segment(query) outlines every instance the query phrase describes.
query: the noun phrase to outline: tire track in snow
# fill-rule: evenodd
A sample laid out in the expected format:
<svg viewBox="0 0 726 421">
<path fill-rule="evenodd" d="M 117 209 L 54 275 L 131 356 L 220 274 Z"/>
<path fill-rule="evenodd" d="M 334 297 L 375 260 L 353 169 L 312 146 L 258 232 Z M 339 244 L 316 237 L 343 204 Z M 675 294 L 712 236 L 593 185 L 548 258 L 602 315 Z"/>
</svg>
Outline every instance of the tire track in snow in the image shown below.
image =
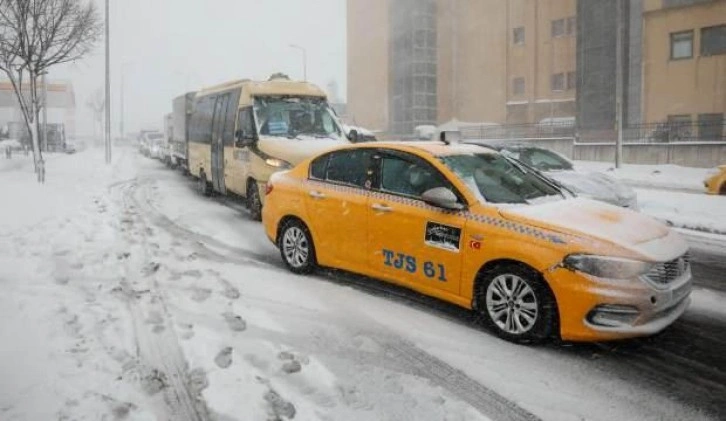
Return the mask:
<svg viewBox="0 0 726 421">
<path fill-rule="evenodd" d="M 133 197 L 138 187 L 136 179 L 115 183 L 108 188 L 110 192 L 121 191 L 121 206 L 124 212 L 132 215 L 126 234 L 134 233 L 141 238 L 141 247 L 143 251 L 143 260 L 149 270 L 144 278 L 139 267 L 131 267 L 127 261 L 126 271 L 127 275 L 121 283 L 122 291 L 127 300 L 132 317 L 136 336 L 137 354 L 141 364 L 147 367 L 142 383 L 150 394 L 163 392 L 163 418 L 176 421 L 205 421 L 209 418 L 199 390 L 192 390 L 190 386 L 191 382 L 186 361 L 173 328 L 170 322 L 163 292 L 154 278 L 157 267 L 150 259 L 153 255 L 146 241 L 148 226 L 145 222 Z M 141 288 L 148 288 L 150 293 L 145 297 L 141 297 L 129 282 L 129 278 L 133 273 L 138 283 L 144 283 L 144 279 L 149 279 Z M 154 329 L 150 328 L 149 321 L 153 319 L 159 319 L 153 321 Z M 140 227 L 133 226 L 136 221 Z"/>
<path fill-rule="evenodd" d="M 407 372 L 429 380 L 436 385 L 446 390 L 481 413 L 495 420 L 512 421 L 535 421 L 539 418 L 491 389 L 477 382 L 462 371 L 457 369 L 389 331 L 387 327 L 377 322 L 370 320 L 380 332 L 390 332 L 383 335 L 366 330 L 366 334 L 372 337 L 385 350 L 388 357 L 394 356 L 397 364 L 403 364 L 408 368 Z M 180 236 L 192 241 L 204 251 L 204 257 L 214 257 L 214 260 L 231 261 L 241 264 L 251 264 L 287 273 L 281 262 L 266 255 L 231 246 L 205 235 L 180 226 L 159 211 L 143 189 L 152 184 L 155 180 L 144 180 L 138 184 L 138 191 L 142 197 L 141 201 L 132 194 L 132 199 L 138 208 L 143 209 L 156 224 L 173 235 Z M 382 295 L 398 297 L 410 302 L 412 298 L 401 293 L 395 293 L 370 282 L 365 285 L 366 291 L 374 290 Z M 342 276 L 333 271 L 332 276 L 338 281 L 344 280 Z M 214 249 L 224 250 L 232 255 L 217 253 Z M 356 280 L 359 286 L 363 284 L 362 278 Z"/>
</svg>

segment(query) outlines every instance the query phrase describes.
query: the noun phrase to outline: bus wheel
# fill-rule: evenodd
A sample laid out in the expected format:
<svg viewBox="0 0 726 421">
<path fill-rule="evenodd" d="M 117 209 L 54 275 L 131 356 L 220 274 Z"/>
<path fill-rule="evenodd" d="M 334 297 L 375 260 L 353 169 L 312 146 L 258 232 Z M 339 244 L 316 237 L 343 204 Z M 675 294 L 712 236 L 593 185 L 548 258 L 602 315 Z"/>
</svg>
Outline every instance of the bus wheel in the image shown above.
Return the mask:
<svg viewBox="0 0 726 421">
<path fill-rule="evenodd" d="M 261 221 L 262 204 L 257 183 L 254 181 L 249 181 L 247 188 L 246 197 L 247 207 L 250 213 L 251 218 L 256 221 Z"/>
<path fill-rule="evenodd" d="M 198 189 L 200 193 L 204 196 L 209 196 L 211 195 L 211 191 L 210 186 L 207 180 L 206 175 L 204 171 L 200 171 L 200 175 L 198 181 Z"/>
</svg>

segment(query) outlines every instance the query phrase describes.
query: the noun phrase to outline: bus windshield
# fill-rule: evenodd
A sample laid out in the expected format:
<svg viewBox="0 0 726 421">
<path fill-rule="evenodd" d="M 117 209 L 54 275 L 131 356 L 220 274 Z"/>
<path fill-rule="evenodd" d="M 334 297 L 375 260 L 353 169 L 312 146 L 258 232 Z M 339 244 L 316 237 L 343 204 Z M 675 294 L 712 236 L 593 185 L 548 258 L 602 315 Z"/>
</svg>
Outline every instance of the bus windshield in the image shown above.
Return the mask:
<svg viewBox="0 0 726 421">
<path fill-rule="evenodd" d="M 267 136 L 273 136 L 302 139 L 306 137 L 338 139 L 342 137 L 342 132 L 332 111 L 324 98 L 316 97 L 270 96 L 257 96 L 254 102 L 254 109 L 260 135 Z"/>
</svg>

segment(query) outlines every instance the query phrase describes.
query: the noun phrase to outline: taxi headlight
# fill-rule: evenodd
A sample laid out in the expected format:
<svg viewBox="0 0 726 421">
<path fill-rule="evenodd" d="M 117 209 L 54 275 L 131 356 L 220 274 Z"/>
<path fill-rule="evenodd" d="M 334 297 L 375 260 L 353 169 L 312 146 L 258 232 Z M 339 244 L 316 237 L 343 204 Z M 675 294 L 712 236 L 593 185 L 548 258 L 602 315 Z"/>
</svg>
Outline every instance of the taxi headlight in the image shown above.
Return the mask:
<svg viewBox="0 0 726 421">
<path fill-rule="evenodd" d="M 292 168 L 291 164 L 283 160 L 274 158 L 269 158 L 265 160 L 265 163 L 269 166 L 282 169 L 287 169 Z"/>
<path fill-rule="evenodd" d="M 575 270 L 601 278 L 614 279 L 631 279 L 646 274 L 653 268 L 654 264 L 648 262 L 616 257 L 577 254 L 566 257 L 563 262 L 564 267 L 573 270 Z"/>
</svg>

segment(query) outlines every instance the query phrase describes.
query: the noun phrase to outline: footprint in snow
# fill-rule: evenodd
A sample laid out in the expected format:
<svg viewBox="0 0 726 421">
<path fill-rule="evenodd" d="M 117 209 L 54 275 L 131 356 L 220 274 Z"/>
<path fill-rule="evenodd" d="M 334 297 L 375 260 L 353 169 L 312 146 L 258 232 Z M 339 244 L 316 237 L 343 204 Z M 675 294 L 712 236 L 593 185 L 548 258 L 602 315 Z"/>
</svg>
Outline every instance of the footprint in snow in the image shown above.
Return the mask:
<svg viewBox="0 0 726 421">
<path fill-rule="evenodd" d="M 160 264 L 155 262 L 151 262 L 145 266 L 142 270 L 142 272 L 145 276 L 149 276 L 155 273 L 159 270 L 160 266 Z"/>
<path fill-rule="evenodd" d="M 201 393 L 201 391 L 209 386 L 209 383 L 206 372 L 200 368 L 195 368 L 189 372 L 189 376 L 188 381 L 190 389 L 197 394 Z"/>
<path fill-rule="evenodd" d="M 193 300 L 197 302 L 201 302 L 205 301 L 209 298 L 211 294 L 211 290 L 209 289 L 203 288 L 199 288 L 195 287 L 193 290 L 192 299 Z"/>
<path fill-rule="evenodd" d="M 240 316 L 230 312 L 224 312 L 223 315 L 230 329 L 234 331 L 242 331 L 246 330 L 246 324 L 245 320 L 240 317 Z"/>
<path fill-rule="evenodd" d="M 226 298 L 230 299 L 235 300 L 239 299 L 241 295 L 240 291 L 236 288 L 231 286 L 232 285 L 229 285 L 224 288 L 223 294 Z"/>
<path fill-rule="evenodd" d="M 263 396 L 268 405 L 268 413 L 276 419 L 280 419 L 284 417 L 288 419 L 294 419 L 296 412 L 295 406 L 281 397 L 275 390 L 271 389 Z"/>
<path fill-rule="evenodd" d="M 232 363 L 232 353 L 233 349 L 230 347 L 225 347 L 218 353 L 214 360 L 216 365 L 220 368 L 225 369 L 229 367 Z"/>
<path fill-rule="evenodd" d="M 302 366 L 301 361 L 292 353 L 287 351 L 283 351 L 278 354 L 278 358 L 284 362 L 281 368 L 284 373 L 291 374 L 296 373 L 302 371 Z"/>
</svg>

